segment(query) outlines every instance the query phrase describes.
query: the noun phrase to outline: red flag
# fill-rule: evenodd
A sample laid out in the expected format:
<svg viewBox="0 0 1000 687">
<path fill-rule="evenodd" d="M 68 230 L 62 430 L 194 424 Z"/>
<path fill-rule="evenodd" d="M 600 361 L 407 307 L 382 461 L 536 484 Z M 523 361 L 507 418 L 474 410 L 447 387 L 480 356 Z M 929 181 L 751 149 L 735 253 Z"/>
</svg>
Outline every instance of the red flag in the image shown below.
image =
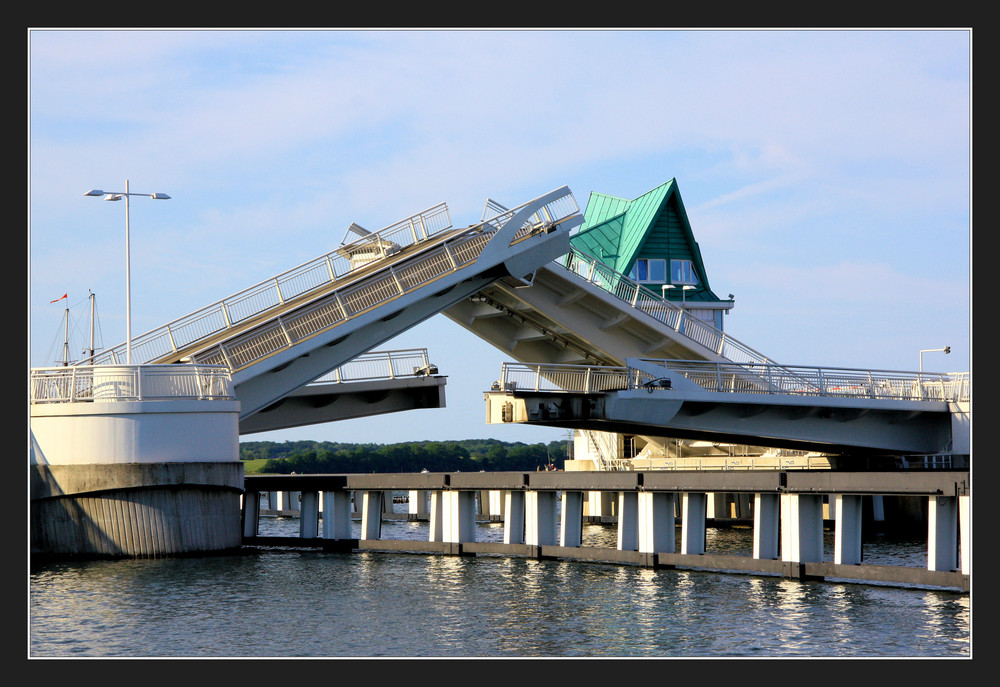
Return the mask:
<svg viewBox="0 0 1000 687">
<path fill-rule="evenodd" d="M 50 303 L 54 303 L 67 298 L 68 294 L 64 294 L 63 296 L 54 300 L 50 301 Z"/>
</svg>

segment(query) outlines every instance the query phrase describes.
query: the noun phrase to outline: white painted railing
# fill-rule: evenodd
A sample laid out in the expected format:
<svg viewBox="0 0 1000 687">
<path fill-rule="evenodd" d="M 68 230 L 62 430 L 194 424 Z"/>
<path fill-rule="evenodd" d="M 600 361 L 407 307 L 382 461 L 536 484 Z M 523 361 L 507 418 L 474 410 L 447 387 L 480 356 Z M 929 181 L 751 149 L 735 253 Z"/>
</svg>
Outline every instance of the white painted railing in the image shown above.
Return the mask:
<svg viewBox="0 0 1000 687">
<path fill-rule="evenodd" d="M 634 389 L 653 379 L 653 376 L 643 371 L 623 367 L 551 364 L 503 363 L 501 377 L 492 390 L 516 391 L 521 390 L 539 391 L 596 393 L 608 391 Z"/>
<path fill-rule="evenodd" d="M 388 351 L 374 351 L 361 355 L 338 368 L 314 380 L 310 385 L 344 383 L 382 379 L 393 379 L 437 374 L 437 368 L 428 361 L 427 349 L 404 349 Z"/>
<path fill-rule="evenodd" d="M 251 295 L 271 290 L 271 298 L 255 305 L 261 324 L 208 347 L 189 357 L 192 363 L 224 366 L 233 372 L 247 368 L 258 361 L 422 286 L 433 280 L 474 263 L 502 225 L 521 209 L 544 200 L 543 205 L 513 234 L 512 245 L 543 232 L 580 211 L 570 190 L 563 188 L 522 205 L 500 218 L 495 217 L 452 234 L 421 251 L 397 261 L 381 265 L 369 274 L 362 274 L 337 289 L 332 276 L 320 287 L 315 287 L 312 302 L 279 315 L 275 285 L 289 281 L 281 277 L 271 280 L 136 339 L 133 343 L 133 356 L 143 360 L 160 360 L 194 341 L 218 335 L 234 326 L 229 304 L 255 302 Z M 177 329 L 201 321 L 198 337 L 179 342 Z M 119 360 L 125 348 L 120 347 L 98 355 L 97 363 L 111 363 Z M 374 241 L 387 238 L 384 229 L 338 251 L 363 243 L 370 248 Z M 292 271 L 315 276 L 320 271 L 315 260 L 308 269 Z M 329 255 L 318 260 L 329 265 Z M 240 312 L 241 321 L 252 317 Z M 290 296 L 281 291 L 286 301 Z"/>
<path fill-rule="evenodd" d="M 764 364 L 719 363 L 706 361 L 650 360 L 664 367 L 665 376 L 680 374 L 707 390 L 714 392 L 799 395 L 833 397 L 863 397 L 900 400 L 968 401 L 971 394 L 969 373 L 948 374 L 791 366 Z M 494 390 L 519 390 L 586 393 L 643 388 L 655 389 L 659 378 L 649 372 L 630 367 L 511 363 L 504 363 L 500 380 L 494 384 Z"/>
<path fill-rule="evenodd" d="M 672 360 L 668 361 L 650 361 L 665 365 L 669 372 L 678 372 L 709 391 L 739 393 L 782 394 L 834 397 L 860 397 L 901 400 L 930 400 L 960 402 L 969 400 L 971 391 L 969 374 L 949 374 L 793 366 L 763 365 Z"/>
<path fill-rule="evenodd" d="M 229 371 L 218 366 L 186 365 L 78 366 L 35 368 L 30 370 L 30 404 L 117 401 L 182 400 L 234 400 Z"/>
<path fill-rule="evenodd" d="M 765 356 L 697 317 L 641 284 L 617 272 L 600 261 L 573 248 L 570 252 L 553 263 L 573 273 L 617 298 L 715 353 L 733 362 L 774 363 Z"/>
<path fill-rule="evenodd" d="M 451 228 L 451 222 L 447 205 L 442 203 L 339 248 L 168 324 L 134 338 L 132 343 L 133 359 L 150 362 L 281 306 L 287 302 L 312 291 L 317 291 L 361 269 L 374 260 L 382 259 Z M 120 364 L 124 361 L 125 343 L 94 356 L 93 364 Z"/>
</svg>

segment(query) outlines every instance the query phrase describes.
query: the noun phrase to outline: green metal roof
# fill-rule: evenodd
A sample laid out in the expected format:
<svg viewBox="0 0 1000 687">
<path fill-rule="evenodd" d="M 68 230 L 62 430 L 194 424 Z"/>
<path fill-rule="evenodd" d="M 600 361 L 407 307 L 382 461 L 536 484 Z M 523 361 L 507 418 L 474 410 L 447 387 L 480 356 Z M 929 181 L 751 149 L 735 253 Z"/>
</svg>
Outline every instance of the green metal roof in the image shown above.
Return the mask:
<svg viewBox="0 0 1000 687">
<path fill-rule="evenodd" d="M 698 279 L 697 289 L 686 293 L 686 299 L 696 301 L 721 301 L 711 290 L 699 248 L 691 229 L 675 179 L 672 179 L 633 200 L 592 192 L 584 214 L 584 225 L 570 240 L 574 248 L 600 260 L 621 274 L 628 275 L 638 258 L 658 258 L 667 260 L 668 272 L 670 259 L 683 259 L 691 261 Z M 671 299 L 680 299 L 681 295 L 671 293 Z"/>
</svg>

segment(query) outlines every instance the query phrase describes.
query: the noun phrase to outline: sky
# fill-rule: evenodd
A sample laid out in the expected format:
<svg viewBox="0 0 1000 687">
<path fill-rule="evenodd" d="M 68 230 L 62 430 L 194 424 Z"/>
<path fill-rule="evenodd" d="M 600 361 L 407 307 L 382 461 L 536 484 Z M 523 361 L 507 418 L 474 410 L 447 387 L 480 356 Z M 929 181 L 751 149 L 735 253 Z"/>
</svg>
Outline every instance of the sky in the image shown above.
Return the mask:
<svg viewBox="0 0 1000 687">
<path fill-rule="evenodd" d="M 109 348 L 125 341 L 125 205 L 83 195 L 91 189 L 169 194 L 170 201 L 132 198 L 129 213 L 132 331 L 135 337 L 337 248 L 352 221 L 374 231 L 446 201 L 455 227 L 477 223 L 487 197 L 511 208 L 566 185 L 583 210 L 592 191 L 630 199 L 675 178 L 714 292 L 737 303 L 724 322 L 727 334 L 782 364 L 903 371 L 924 370 L 965 373 L 971 365 L 971 30 L 49 30 L 28 30 L 29 193 L 28 290 L 29 367 L 52 366 L 62 355 L 64 309 L 70 308 L 74 357 L 89 343 L 89 294 L 96 294 L 99 346 Z M 363 443 L 484 438 L 530 443 L 565 439 L 565 430 L 486 424 L 483 396 L 508 356 L 438 314 L 377 349 L 425 348 L 446 379 L 447 406 L 243 436 L 252 441 L 312 440 Z"/>
</svg>

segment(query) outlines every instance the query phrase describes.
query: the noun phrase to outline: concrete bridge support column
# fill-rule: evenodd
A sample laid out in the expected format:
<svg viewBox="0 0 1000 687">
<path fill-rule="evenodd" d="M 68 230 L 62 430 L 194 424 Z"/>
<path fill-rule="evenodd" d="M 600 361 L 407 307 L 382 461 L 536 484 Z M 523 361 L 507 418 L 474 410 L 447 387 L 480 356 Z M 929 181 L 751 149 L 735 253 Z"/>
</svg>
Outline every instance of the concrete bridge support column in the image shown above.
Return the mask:
<svg viewBox="0 0 1000 687">
<path fill-rule="evenodd" d="M 871 496 L 873 511 L 873 520 L 877 522 L 882 522 L 885 520 L 883 496 L 879 494 Z"/>
<path fill-rule="evenodd" d="M 409 520 L 428 518 L 427 497 L 427 490 L 408 490 L 408 510 Z"/>
<path fill-rule="evenodd" d="M 300 492 L 296 491 L 284 491 L 282 492 L 278 492 L 278 503 L 277 510 L 282 511 L 300 511 Z"/>
<path fill-rule="evenodd" d="M 617 549 L 624 551 L 634 551 L 638 549 L 638 492 L 618 492 L 618 526 Z"/>
<path fill-rule="evenodd" d="M 928 549 L 927 564 L 928 570 L 937 571 L 952 571 L 958 568 L 959 531 L 958 516 L 958 497 L 948 496 L 930 496 L 928 506 Z"/>
<path fill-rule="evenodd" d="M 306 491 L 301 492 L 300 513 L 300 538 L 314 538 L 318 536 L 320 507 L 319 502 L 319 493 L 315 491 Z"/>
<path fill-rule="evenodd" d="M 504 514 L 505 492 L 501 490 L 489 490 L 486 494 L 488 505 L 488 513 L 491 520 L 502 520 Z"/>
<path fill-rule="evenodd" d="M 267 492 L 267 501 L 269 510 L 278 510 L 278 492 L 274 491 Z"/>
<path fill-rule="evenodd" d="M 971 573 L 971 508 L 970 496 L 966 495 L 958 496 L 959 502 L 959 512 L 961 572 L 967 575 Z"/>
<path fill-rule="evenodd" d="M 557 545 L 557 506 L 556 493 L 552 491 L 526 491 L 525 496 L 525 543 L 532 546 Z"/>
<path fill-rule="evenodd" d="M 504 497 L 505 503 L 504 533 L 503 544 L 525 544 L 525 491 L 504 491 Z"/>
<path fill-rule="evenodd" d="M 862 496 L 854 495 L 836 494 L 834 502 L 833 517 L 835 521 L 835 540 L 834 563 L 855 565 L 862 563 Z"/>
<path fill-rule="evenodd" d="M 685 492 L 682 497 L 682 533 L 681 554 L 705 554 L 706 523 L 707 494 L 698 492 Z"/>
<path fill-rule="evenodd" d="M 258 531 L 260 512 L 261 494 L 258 492 L 248 491 L 244 493 L 243 504 L 243 537 L 253 537 L 257 535 Z"/>
<path fill-rule="evenodd" d="M 638 550 L 642 553 L 675 553 L 676 545 L 675 514 L 675 494 L 659 492 L 638 492 Z"/>
<path fill-rule="evenodd" d="M 444 521 L 445 499 L 444 497 L 445 491 L 437 490 L 431 492 L 430 496 L 429 531 L 429 541 L 436 542 L 445 542 Z"/>
<path fill-rule="evenodd" d="M 821 562 L 823 558 L 823 541 L 822 496 L 807 494 L 781 494 L 781 560 L 788 563 L 811 562 Z"/>
<path fill-rule="evenodd" d="M 730 514 L 727 508 L 727 494 L 720 492 L 706 493 L 706 518 L 712 519 L 719 518 L 729 518 Z"/>
<path fill-rule="evenodd" d="M 475 541 L 476 500 L 476 491 L 444 491 L 443 496 L 443 527 L 444 541 L 455 543 Z"/>
<path fill-rule="evenodd" d="M 382 505 L 384 498 L 384 491 L 362 491 L 361 508 L 362 521 L 361 524 L 361 539 L 366 540 L 372 539 L 376 540 L 380 538 L 382 517 Z"/>
<path fill-rule="evenodd" d="M 780 503 L 778 494 L 769 494 L 755 493 L 754 498 L 754 524 L 753 559 L 777 560 L 779 556 L 780 532 Z"/>
<path fill-rule="evenodd" d="M 602 491 L 589 491 L 587 498 L 587 515 L 595 517 L 611 516 L 615 513 L 613 508 L 615 493 Z"/>
<path fill-rule="evenodd" d="M 326 539 L 351 539 L 351 502 L 350 493 L 346 491 L 325 491 L 323 495 L 323 527 L 322 536 Z"/>
<path fill-rule="evenodd" d="M 560 526 L 560 541 L 562 547 L 578 547 L 582 545 L 582 526 L 584 493 L 579 491 L 564 491 L 562 495 L 562 502 Z"/>
</svg>

